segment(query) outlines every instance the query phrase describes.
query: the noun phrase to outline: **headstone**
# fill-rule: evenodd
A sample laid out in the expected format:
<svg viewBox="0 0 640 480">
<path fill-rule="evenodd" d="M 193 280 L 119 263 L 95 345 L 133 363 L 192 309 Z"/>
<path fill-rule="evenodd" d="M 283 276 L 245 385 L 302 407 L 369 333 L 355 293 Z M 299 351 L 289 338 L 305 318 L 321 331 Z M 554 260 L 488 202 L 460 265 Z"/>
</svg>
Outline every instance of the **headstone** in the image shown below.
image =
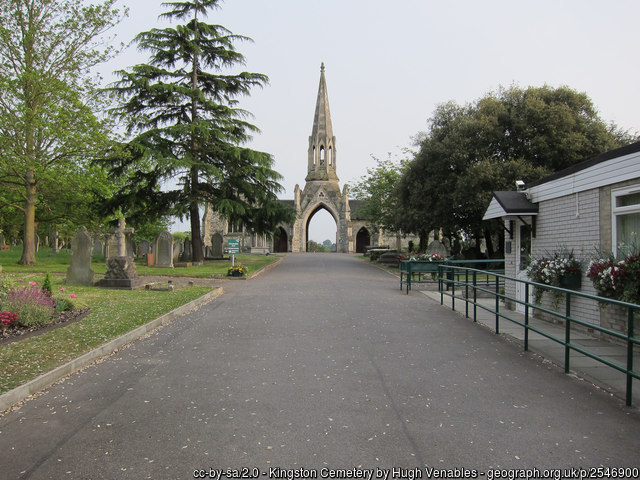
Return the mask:
<svg viewBox="0 0 640 480">
<path fill-rule="evenodd" d="M 389 266 L 398 266 L 400 261 L 398 257 L 400 253 L 396 252 L 386 252 L 388 253 L 384 253 L 379 257 L 378 262 Z"/>
<path fill-rule="evenodd" d="M 183 243 L 178 241 L 173 244 L 173 251 L 172 258 L 174 263 L 179 261 L 180 260 L 180 256 L 183 251 Z"/>
<path fill-rule="evenodd" d="M 223 236 L 218 233 L 212 234 L 212 249 L 211 258 L 223 258 Z"/>
<path fill-rule="evenodd" d="M 91 264 L 93 245 L 92 239 L 88 234 L 86 228 L 82 227 L 73 238 L 72 243 L 72 249 L 69 267 L 66 274 L 66 283 L 70 285 L 86 285 L 91 286 L 93 283 L 94 272 L 91 268 Z"/>
<path fill-rule="evenodd" d="M 108 258 L 118 256 L 118 252 L 119 248 L 118 239 L 115 234 L 110 234 L 107 238 L 105 254 L 105 263 Z"/>
<path fill-rule="evenodd" d="M 97 282 L 95 285 L 108 288 L 131 289 L 141 286 L 142 282 L 138 276 L 133 258 L 126 254 L 126 234 L 133 234 L 133 228 L 126 228 L 125 219 L 121 217 L 118 222 L 118 227 L 110 231 L 114 239 L 110 242 L 109 255 L 106 260 L 107 271 L 103 279 Z M 117 252 L 117 256 L 112 254 Z"/>
<path fill-rule="evenodd" d="M 151 253 L 151 246 L 150 242 L 146 240 L 142 240 L 138 245 L 137 252 L 138 252 L 138 256 L 143 257 L 147 255 L 149 253 Z"/>
<path fill-rule="evenodd" d="M 182 258 L 183 262 L 188 262 L 192 260 L 192 247 L 190 239 L 186 239 L 184 243 L 184 250 L 183 250 L 181 258 Z"/>
<path fill-rule="evenodd" d="M 135 240 L 133 236 L 133 229 L 129 229 L 132 231 L 125 234 L 125 248 L 126 256 L 134 258 L 135 257 L 137 252 L 137 248 Z"/>
<path fill-rule="evenodd" d="M 94 241 L 93 254 L 98 255 L 102 254 L 103 252 L 104 247 L 104 243 L 99 239 L 98 239 Z"/>
<path fill-rule="evenodd" d="M 450 257 L 450 249 L 442 241 L 438 240 L 433 240 L 428 246 L 426 252 L 428 254 L 440 254 L 446 257 Z"/>
<path fill-rule="evenodd" d="M 172 235 L 167 231 L 162 231 L 156 238 L 154 243 L 155 265 L 156 267 L 173 268 L 173 252 L 174 248 Z"/>
</svg>

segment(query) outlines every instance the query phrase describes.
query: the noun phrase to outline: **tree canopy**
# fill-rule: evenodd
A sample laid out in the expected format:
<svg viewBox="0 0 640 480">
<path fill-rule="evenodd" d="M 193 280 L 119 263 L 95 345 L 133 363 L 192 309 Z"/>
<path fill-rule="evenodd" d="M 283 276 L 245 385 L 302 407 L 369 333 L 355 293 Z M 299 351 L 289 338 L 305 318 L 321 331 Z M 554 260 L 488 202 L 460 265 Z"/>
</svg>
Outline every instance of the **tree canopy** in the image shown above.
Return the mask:
<svg viewBox="0 0 640 480">
<path fill-rule="evenodd" d="M 553 88 L 548 86 L 521 88 L 513 86 L 487 95 L 474 103 L 462 106 L 452 102 L 439 105 L 429 123 L 429 130 L 420 137 L 417 155 L 408 165 L 398 183 L 396 191 L 399 226 L 406 231 L 424 235 L 433 229 L 442 228 L 450 237 L 461 233 L 478 241 L 484 236 L 492 254 L 491 233 L 500 233 L 501 226 L 483 223 L 482 218 L 494 190 L 513 190 L 515 180 L 533 181 L 601 153 L 633 141 L 632 136 L 613 125 L 608 125 L 600 119 L 592 102 L 587 95 L 565 87 Z"/>
<path fill-rule="evenodd" d="M 117 0 L 109 0 L 85 6 L 74 0 L 6 0 L 0 3 L 0 132 L 0 200 L 6 210 L 23 213 L 24 248 L 20 264 L 35 264 L 35 248 L 36 206 L 41 202 L 43 217 L 58 218 L 83 209 L 98 180 L 89 170 L 88 160 L 108 143 L 105 126 L 94 113 L 101 106 L 95 83 L 90 74 L 90 69 L 110 56 L 112 49 L 101 44 L 102 35 L 119 21 L 120 13 L 113 7 Z M 64 210 L 68 204 L 78 208 Z M 8 225 L 13 232 L 16 225 Z"/>
<path fill-rule="evenodd" d="M 222 26 L 204 22 L 201 18 L 219 6 L 219 0 L 191 0 L 163 4 L 169 9 L 161 17 L 185 22 L 171 28 L 157 28 L 138 34 L 134 40 L 140 50 L 149 52 L 149 63 L 136 65 L 129 70 L 116 72 L 120 78 L 110 89 L 121 102 L 113 114 L 126 125 L 128 140 L 107 159 L 114 174 L 125 176 L 124 185 L 109 202 L 114 207 L 122 207 L 128 218 L 138 215 L 153 216 L 169 213 L 190 218 L 193 246 L 193 261 L 201 261 L 204 257 L 198 208 L 206 202 L 214 210 L 230 218 L 241 219 L 246 226 L 256 233 L 270 233 L 278 222 L 290 217 L 290 213 L 277 199 L 281 177 L 274 169 L 271 155 L 242 146 L 259 130 L 247 120 L 251 114 L 238 107 L 238 98 L 249 94 L 252 88 L 265 86 L 269 78 L 262 74 L 246 72 L 230 73 L 231 68 L 244 64 L 244 56 L 235 49 L 234 43 L 251 40 L 247 37 L 234 34 Z"/>
<path fill-rule="evenodd" d="M 375 230 L 382 229 L 388 231 L 398 231 L 397 212 L 397 198 L 394 194 L 396 186 L 408 161 L 404 159 L 396 161 L 390 156 L 385 159 L 374 158 L 376 162 L 376 168 L 367 168 L 367 174 L 351 185 L 350 190 L 355 199 L 364 201 L 363 205 L 356 213 L 364 218 L 369 219 L 371 227 Z"/>
</svg>

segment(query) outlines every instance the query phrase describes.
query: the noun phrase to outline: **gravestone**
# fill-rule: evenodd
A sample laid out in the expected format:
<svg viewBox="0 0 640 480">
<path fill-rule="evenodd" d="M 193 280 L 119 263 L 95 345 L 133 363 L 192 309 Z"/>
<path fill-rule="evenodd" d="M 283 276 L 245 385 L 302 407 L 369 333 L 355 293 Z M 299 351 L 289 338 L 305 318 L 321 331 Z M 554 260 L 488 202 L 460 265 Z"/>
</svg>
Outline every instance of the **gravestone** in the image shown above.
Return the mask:
<svg viewBox="0 0 640 480">
<path fill-rule="evenodd" d="M 398 266 L 400 261 L 398 257 L 400 254 L 397 252 L 386 252 L 388 253 L 384 253 L 379 257 L 378 262 L 389 266 Z"/>
<path fill-rule="evenodd" d="M 184 262 L 187 262 L 192 260 L 192 250 L 191 241 L 187 238 L 184 243 L 184 248 L 181 257 Z"/>
<path fill-rule="evenodd" d="M 223 258 L 223 237 L 219 233 L 215 233 L 212 237 L 212 249 L 211 258 Z"/>
<path fill-rule="evenodd" d="M 95 240 L 93 248 L 93 254 L 99 255 L 103 253 L 104 245 L 104 244 L 101 239 L 96 239 L 98 240 Z"/>
<path fill-rule="evenodd" d="M 150 253 L 151 253 L 151 246 L 150 242 L 146 240 L 142 240 L 138 245 L 138 256 L 143 257 Z"/>
<path fill-rule="evenodd" d="M 105 258 L 105 263 L 108 258 L 118 256 L 118 248 L 119 250 L 118 238 L 113 234 L 109 234 L 106 241 Z"/>
<path fill-rule="evenodd" d="M 173 248 L 172 259 L 174 263 L 179 261 L 180 259 L 180 255 L 182 254 L 183 250 L 183 243 L 178 241 L 173 244 Z"/>
<path fill-rule="evenodd" d="M 92 239 L 88 234 L 86 228 L 83 226 L 72 239 L 72 248 L 70 261 L 70 265 L 66 273 L 66 283 L 70 285 L 84 285 L 91 286 L 93 283 L 94 272 L 91 268 L 91 264 L 93 245 Z"/>
<path fill-rule="evenodd" d="M 137 249 L 136 243 L 134 237 L 133 239 L 133 235 L 132 231 L 128 232 L 125 236 L 125 246 L 126 256 L 131 257 L 136 257 Z"/>
<path fill-rule="evenodd" d="M 154 243 L 155 267 L 173 268 L 173 252 L 174 248 L 172 235 L 167 231 L 162 231 L 156 238 Z"/>
<path fill-rule="evenodd" d="M 110 242 L 110 256 L 106 259 L 107 271 L 103 279 L 102 279 L 95 284 L 98 286 L 107 288 L 132 289 L 142 285 L 142 281 L 138 276 L 133 258 L 126 255 L 126 234 L 133 233 L 133 228 L 126 228 L 124 217 L 118 220 L 118 227 L 110 231 L 114 242 Z"/>
<path fill-rule="evenodd" d="M 426 250 L 426 254 L 440 254 L 446 258 L 450 256 L 450 248 L 447 248 L 446 244 L 439 240 L 433 240 L 428 246 Z"/>
</svg>

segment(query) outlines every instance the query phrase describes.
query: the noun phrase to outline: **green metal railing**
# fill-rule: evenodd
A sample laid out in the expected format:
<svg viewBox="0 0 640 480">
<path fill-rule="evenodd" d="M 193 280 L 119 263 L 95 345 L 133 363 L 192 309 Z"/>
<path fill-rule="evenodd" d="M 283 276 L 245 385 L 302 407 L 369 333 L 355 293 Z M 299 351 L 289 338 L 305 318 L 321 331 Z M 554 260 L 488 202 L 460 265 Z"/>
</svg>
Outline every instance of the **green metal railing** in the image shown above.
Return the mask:
<svg viewBox="0 0 640 480">
<path fill-rule="evenodd" d="M 440 280 L 436 274 L 440 265 L 452 265 L 485 268 L 484 272 L 491 273 L 504 273 L 504 259 L 481 259 L 477 260 L 448 260 L 431 262 L 426 260 L 405 260 L 401 261 L 399 266 L 400 274 L 400 289 L 403 290 L 403 285 L 406 286 L 406 293 L 408 294 L 414 284 L 428 283 L 439 284 Z M 454 280 L 457 273 L 451 270 L 449 280 Z M 483 278 L 478 278 L 478 283 L 483 284 Z M 489 282 L 489 277 L 485 277 L 485 282 Z M 432 272 L 435 278 L 430 280 Z"/>
<path fill-rule="evenodd" d="M 438 281 L 441 304 L 444 304 L 444 296 L 451 297 L 451 307 L 455 312 L 457 299 L 465 302 L 465 317 L 470 317 L 469 305 L 473 308 L 473 321 L 477 322 L 477 308 L 481 309 L 495 315 L 495 333 L 500 334 L 500 319 L 505 319 L 524 328 L 524 351 L 529 349 L 529 332 L 532 331 L 564 346 L 564 369 L 567 374 L 570 369 L 570 354 L 572 350 L 626 374 L 626 404 L 630 406 L 632 402 L 633 379 L 640 379 L 640 373 L 634 370 L 634 345 L 640 345 L 640 339 L 634 336 L 634 316 L 640 316 L 640 305 L 623 302 L 580 292 L 519 279 L 494 272 L 452 265 L 440 265 L 438 269 Z M 627 310 L 627 334 L 589 323 L 573 316 L 571 311 L 572 301 L 576 296 L 606 305 L 617 305 Z M 601 357 L 571 342 L 571 327 L 577 325 L 583 326 L 624 342 L 627 350 L 626 365 L 622 365 Z M 565 325 L 564 338 L 559 338 L 530 324 L 532 310 L 540 311 L 563 320 Z M 552 291 L 564 298 L 564 311 L 560 312 L 546 308 L 531 302 L 533 288 L 542 288 L 546 291 Z M 524 321 L 508 315 L 505 311 L 514 314 L 513 310 L 500 310 L 500 300 L 507 300 L 524 306 Z M 524 301 L 507 295 L 503 291 L 505 280 L 523 284 L 524 292 Z M 495 298 L 495 303 L 490 308 L 478 302 L 478 292 Z M 493 278 L 491 282 L 477 282 L 478 277 L 487 275 Z"/>
</svg>

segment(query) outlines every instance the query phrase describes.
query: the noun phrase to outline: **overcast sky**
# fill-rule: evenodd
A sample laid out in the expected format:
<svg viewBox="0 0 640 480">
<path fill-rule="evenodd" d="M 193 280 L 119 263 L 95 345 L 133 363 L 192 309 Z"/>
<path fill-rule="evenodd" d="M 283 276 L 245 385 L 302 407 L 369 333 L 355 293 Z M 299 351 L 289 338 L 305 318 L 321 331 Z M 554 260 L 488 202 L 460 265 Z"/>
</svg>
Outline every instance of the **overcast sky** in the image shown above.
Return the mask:
<svg viewBox="0 0 640 480">
<path fill-rule="evenodd" d="M 264 89 L 255 89 L 250 97 L 241 100 L 240 106 L 254 114 L 253 122 L 262 130 L 249 146 L 273 154 L 276 170 L 284 176 L 282 198 L 293 198 L 294 185 L 305 186 L 308 140 L 311 131 L 321 66 L 324 62 L 336 147 L 336 160 L 341 185 L 358 180 L 375 163 L 374 157 L 401 156 L 404 148 L 413 148 L 412 137 L 427 128 L 427 122 L 437 105 L 452 99 L 460 104 L 472 102 L 502 85 L 570 87 L 588 94 L 605 122 L 614 122 L 624 129 L 640 132 L 640 64 L 638 60 L 640 43 L 640 0 L 545 0 L 527 1 L 469 0 L 447 1 L 413 0 L 227 0 L 206 19 L 254 40 L 237 46 L 247 59 L 243 70 L 268 74 L 271 83 Z M 120 5 L 130 7 L 129 16 L 117 28 L 117 40 L 127 43 L 139 32 L 163 25 L 156 17 L 164 10 L 157 0 L 121 0 Z M 319 241 L 335 238 L 335 224 L 328 214 L 313 217 L 310 238 Z M 108 64 L 105 72 L 145 62 L 147 55 L 130 48 Z"/>
</svg>

